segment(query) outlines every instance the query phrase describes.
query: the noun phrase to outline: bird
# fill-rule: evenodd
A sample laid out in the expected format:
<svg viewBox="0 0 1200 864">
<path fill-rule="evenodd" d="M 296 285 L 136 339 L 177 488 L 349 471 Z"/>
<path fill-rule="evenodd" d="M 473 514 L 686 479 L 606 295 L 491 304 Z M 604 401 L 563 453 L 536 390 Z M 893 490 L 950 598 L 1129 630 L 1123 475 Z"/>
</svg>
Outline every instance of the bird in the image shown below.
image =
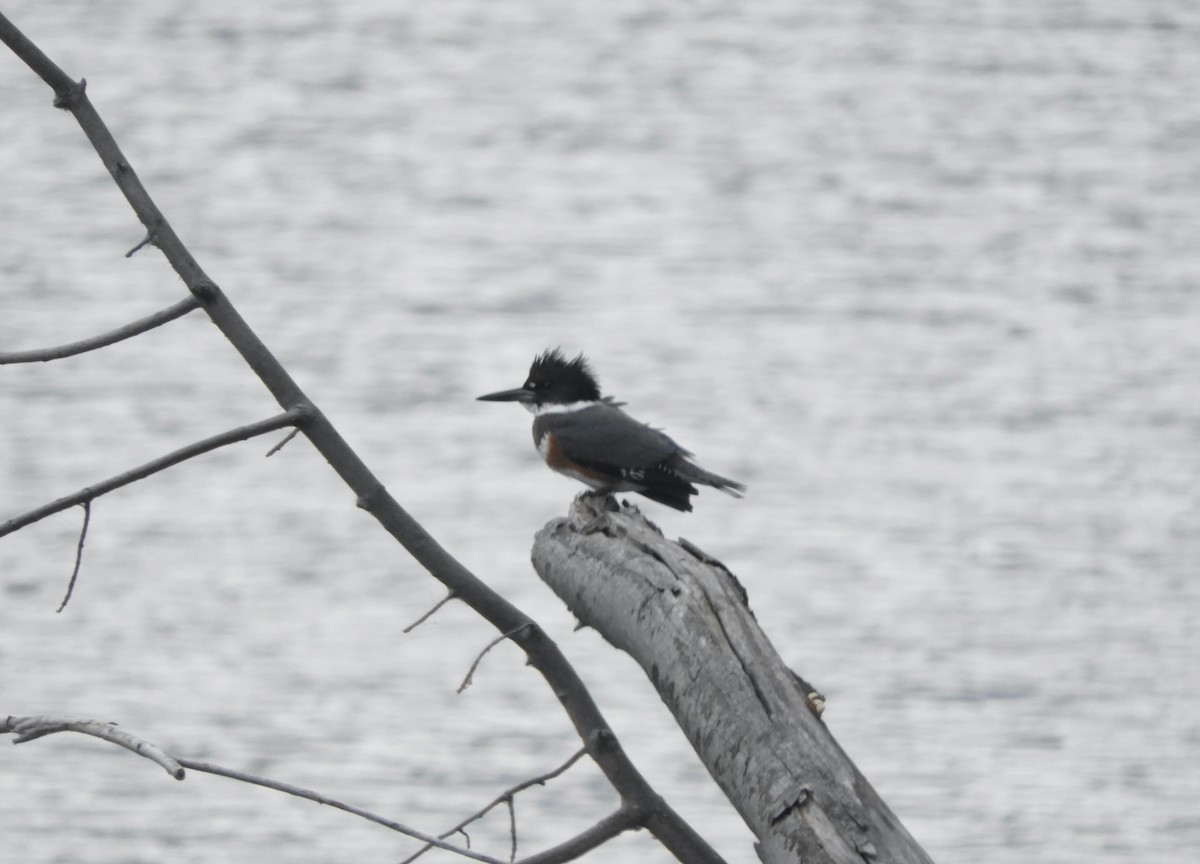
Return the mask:
<svg viewBox="0 0 1200 864">
<path fill-rule="evenodd" d="M 595 495 L 605 495 L 617 492 L 633 492 L 682 512 L 692 511 L 691 497 L 699 493 L 696 485 L 709 486 L 741 499 L 746 485 L 703 469 L 691 459 L 692 454 L 663 432 L 635 419 L 621 409 L 622 403 L 601 395 L 598 378 L 582 353 L 569 361 L 559 348 L 547 350 L 535 358 L 521 387 L 478 396 L 477 401 L 518 402 L 534 415 L 532 432 L 535 446 L 550 469 L 587 484 Z"/>
</svg>

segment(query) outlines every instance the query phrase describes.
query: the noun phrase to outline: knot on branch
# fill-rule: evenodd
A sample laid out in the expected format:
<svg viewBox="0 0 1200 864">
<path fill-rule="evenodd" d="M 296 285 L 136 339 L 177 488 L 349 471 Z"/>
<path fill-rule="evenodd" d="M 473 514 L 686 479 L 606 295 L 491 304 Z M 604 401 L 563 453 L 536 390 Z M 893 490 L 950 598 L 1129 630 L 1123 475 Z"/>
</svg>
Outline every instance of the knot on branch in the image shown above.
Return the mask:
<svg viewBox="0 0 1200 864">
<path fill-rule="evenodd" d="M 80 79 L 80 81 L 72 86 L 56 93 L 55 99 L 53 101 L 53 106 L 63 110 L 70 110 L 81 101 L 85 98 L 86 88 L 87 84 L 86 79 Z"/>
<path fill-rule="evenodd" d="M 309 402 L 300 402 L 288 408 L 288 412 L 294 419 L 294 425 L 298 428 L 302 428 L 308 425 L 316 417 L 316 412 L 313 405 Z"/>
<path fill-rule="evenodd" d="M 385 499 L 387 495 L 386 489 L 383 484 L 379 482 L 375 482 L 369 489 L 358 496 L 356 500 L 356 506 L 368 512 L 374 513 L 380 501 Z"/>
<path fill-rule="evenodd" d="M 208 304 L 216 300 L 219 294 L 219 288 L 215 283 L 206 278 L 201 278 L 188 286 L 193 296 L 204 304 Z"/>
<path fill-rule="evenodd" d="M 597 755 L 608 753 L 619 749 L 619 744 L 615 736 L 609 728 L 605 727 L 593 730 L 589 736 L 589 740 L 590 750 Z"/>
</svg>

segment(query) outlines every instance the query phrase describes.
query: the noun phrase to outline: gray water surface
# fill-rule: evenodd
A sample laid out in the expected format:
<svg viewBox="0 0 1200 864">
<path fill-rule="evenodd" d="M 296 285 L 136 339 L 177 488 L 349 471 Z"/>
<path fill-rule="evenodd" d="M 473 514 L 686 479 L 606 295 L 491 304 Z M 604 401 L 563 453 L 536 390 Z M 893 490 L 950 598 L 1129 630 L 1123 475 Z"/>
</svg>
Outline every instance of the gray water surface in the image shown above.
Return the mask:
<svg viewBox="0 0 1200 864">
<path fill-rule="evenodd" d="M 467 565 L 538 619 L 571 656 L 643 772 L 731 862 L 753 860 L 749 833 L 710 781 L 637 667 L 574 623 L 527 563 L 532 534 L 566 509 L 575 485 L 540 466 L 521 410 L 472 401 L 478 394 L 519 384 L 533 354 L 551 345 L 590 354 L 607 390 L 751 491 L 743 502 L 706 492 L 688 516 L 646 502 L 648 516 L 728 563 L 784 658 L 828 695 L 828 726 L 936 861 L 1177 861 L 1200 846 L 1200 491 L 1200 7 L 1184 2 L 956 2 L 455 3 L 8 3 L 4 12 L 87 89 L 135 168 L 189 247 L 403 504 Z M 436 832 L 506 788 L 565 761 L 577 744 L 553 698 L 511 645 L 491 652 L 462 696 L 454 690 L 493 632 L 468 610 L 451 605 L 408 637 L 399 632 L 443 592 L 368 519 L 304 442 L 263 460 L 274 436 L 215 453 L 96 502 L 76 597 L 55 615 L 74 559 L 79 509 L 0 540 L 0 713 L 62 712 L 113 720 L 175 752 L 309 787 Z M 412 847 L 395 834 L 309 803 L 195 773 L 177 784 L 151 764 L 92 740 L 58 736 L 0 752 L 0 859 L 26 862 L 397 861 Z M 69 115 L 50 108 L 51 92 L 5 50 L 0 66 L 0 351 L 80 339 L 177 301 L 182 285 L 152 248 L 124 258 L 143 233 Z M 0 369 L 0 520 L 205 436 L 278 411 L 212 326 L 196 316 L 87 358 Z M 567 837 L 617 805 L 597 771 L 583 766 L 517 800 L 522 855 Z M 668 860 L 643 832 L 594 853 L 589 862 Z M 508 854 L 503 812 L 472 833 L 475 849 Z"/>
</svg>

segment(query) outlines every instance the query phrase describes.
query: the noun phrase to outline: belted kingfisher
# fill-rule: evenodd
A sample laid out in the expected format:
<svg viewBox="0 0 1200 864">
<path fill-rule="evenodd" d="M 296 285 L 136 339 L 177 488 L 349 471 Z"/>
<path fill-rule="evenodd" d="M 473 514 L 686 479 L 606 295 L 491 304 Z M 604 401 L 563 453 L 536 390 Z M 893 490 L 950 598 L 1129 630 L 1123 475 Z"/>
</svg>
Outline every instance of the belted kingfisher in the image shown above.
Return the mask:
<svg viewBox="0 0 1200 864">
<path fill-rule="evenodd" d="M 597 379 L 582 354 L 568 361 L 559 349 L 551 349 L 536 357 L 522 387 L 479 396 L 480 401 L 516 401 L 534 414 L 533 435 L 535 446 L 551 469 L 583 482 L 600 494 L 631 491 L 681 511 L 692 511 L 690 496 L 699 493 L 694 483 L 709 486 L 740 498 L 746 487 L 742 484 L 707 471 L 688 459 L 691 454 L 662 432 L 633 419 L 618 407 L 623 404 L 601 396 Z"/>
</svg>

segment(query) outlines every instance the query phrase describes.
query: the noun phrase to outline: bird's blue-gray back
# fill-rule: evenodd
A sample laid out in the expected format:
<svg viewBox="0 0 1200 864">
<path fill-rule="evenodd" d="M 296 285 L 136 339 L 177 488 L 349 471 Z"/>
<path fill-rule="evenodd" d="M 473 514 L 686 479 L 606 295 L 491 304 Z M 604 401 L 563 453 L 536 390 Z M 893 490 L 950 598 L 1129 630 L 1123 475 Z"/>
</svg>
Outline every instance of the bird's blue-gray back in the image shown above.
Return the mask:
<svg viewBox="0 0 1200 864">
<path fill-rule="evenodd" d="M 600 403 L 577 411 L 562 413 L 547 413 L 536 418 L 534 426 L 535 442 L 543 432 L 551 432 L 565 455 L 574 461 L 586 464 L 596 464 L 601 453 L 605 463 L 631 468 L 649 468 L 677 455 L 688 455 L 686 451 L 665 434 L 633 419 L 618 408 L 606 403 Z"/>
</svg>

